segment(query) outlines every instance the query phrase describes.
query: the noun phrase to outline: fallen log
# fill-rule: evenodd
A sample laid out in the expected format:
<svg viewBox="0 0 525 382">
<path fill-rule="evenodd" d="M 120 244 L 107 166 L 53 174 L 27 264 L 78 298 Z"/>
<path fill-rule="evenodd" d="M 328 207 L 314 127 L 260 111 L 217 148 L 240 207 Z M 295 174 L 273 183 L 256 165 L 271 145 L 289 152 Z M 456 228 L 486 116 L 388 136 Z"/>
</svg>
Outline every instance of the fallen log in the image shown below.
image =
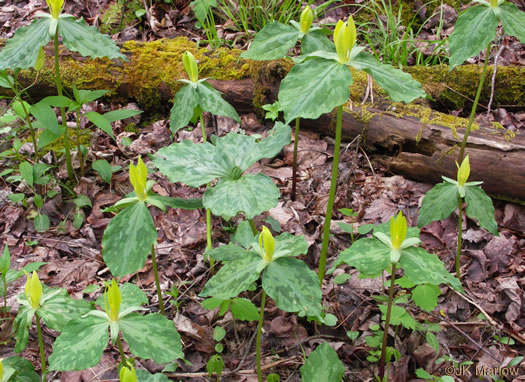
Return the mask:
<svg viewBox="0 0 525 382">
<path fill-rule="evenodd" d="M 293 64 L 288 60 L 261 62 L 238 60 L 239 51 L 220 49 L 212 52 L 194 48 L 194 44 L 183 38 L 167 41 L 163 40 L 142 44 L 132 42 L 124 44 L 124 49 L 130 57 L 129 63 L 84 59 L 67 52 L 61 52 L 63 80 L 67 87 L 74 83 L 80 88 L 109 89 L 113 99 L 136 99 L 143 108 L 166 112 L 170 106 L 169 102 L 181 85 L 176 79 L 185 77 L 181 56 L 184 51 L 191 50 L 199 61 L 200 76 L 217 78 L 211 81 L 241 113 L 256 111 L 262 116 L 261 106 L 276 100 L 280 81 Z M 456 148 L 462 137 L 465 119 L 433 111 L 426 100 L 412 105 L 393 104 L 376 91 L 376 102 L 384 111 L 367 106 L 351 110 L 347 106 L 343 120 L 343 136 L 351 140 L 360 133 L 367 149 L 394 172 L 425 182 L 440 182 L 442 174 L 455 179 L 457 152 Z M 470 135 L 467 150 L 471 158 L 472 180 L 483 180 L 485 191 L 495 195 L 525 201 L 525 139 L 521 136 L 512 137 L 503 129 L 483 127 Z M 525 68 L 499 68 L 497 78 L 506 78 L 505 73 L 518 83 L 511 87 L 505 80 L 501 83 L 496 82 L 495 100 L 501 103 L 523 102 L 525 90 Z M 300 125 L 325 133 L 333 133 L 335 122 L 331 115 L 325 115 L 316 121 L 305 121 Z M 41 97 L 48 94 L 55 94 L 50 71 L 41 76 L 31 91 Z M 351 99 L 360 100 L 367 83 L 366 74 L 353 71 L 354 83 L 351 90 Z M 443 73 L 442 82 L 451 81 L 451 86 L 461 79 L 461 70 L 480 71 L 467 66 L 458 68 L 449 75 L 446 68 L 429 68 L 436 73 Z M 424 75 L 427 81 L 422 81 L 424 88 L 435 98 L 439 99 L 441 93 L 434 94 L 437 85 L 430 76 Z M 22 83 L 34 80 L 34 74 L 25 70 L 20 77 Z M 471 79 L 469 94 L 473 94 L 478 82 Z M 423 71 L 416 67 L 413 72 L 419 72 L 419 77 Z"/>
</svg>

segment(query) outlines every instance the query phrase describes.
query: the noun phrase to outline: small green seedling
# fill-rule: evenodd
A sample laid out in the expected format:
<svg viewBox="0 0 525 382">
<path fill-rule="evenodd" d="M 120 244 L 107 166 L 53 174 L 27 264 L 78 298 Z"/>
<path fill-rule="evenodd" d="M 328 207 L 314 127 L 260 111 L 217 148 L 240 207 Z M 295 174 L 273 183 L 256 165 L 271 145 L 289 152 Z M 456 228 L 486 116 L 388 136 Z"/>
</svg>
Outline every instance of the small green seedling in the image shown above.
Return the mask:
<svg viewBox="0 0 525 382">
<path fill-rule="evenodd" d="M 224 362 L 223 357 L 219 354 L 215 354 L 209 359 L 206 365 L 206 368 L 210 377 L 210 379 L 215 372 L 216 377 L 216 381 L 219 382 L 221 378 L 222 373 L 224 369 Z"/>
<path fill-rule="evenodd" d="M 127 59 L 120 51 L 118 47 L 108 36 L 100 34 L 95 27 L 87 26 L 82 18 L 77 20 L 74 16 L 67 14 L 61 14 L 65 0 L 46 0 L 51 13 L 37 13 L 37 17 L 30 25 L 19 28 L 13 37 L 6 42 L 5 46 L 0 52 L 0 70 L 7 69 L 26 69 L 34 66 L 39 58 L 43 60 L 44 56 L 43 49 L 50 41 L 54 40 L 55 82 L 59 96 L 63 96 L 63 89 L 59 65 L 59 33 L 65 47 L 72 51 L 78 52 L 83 56 L 88 56 L 94 58 L 102 57 Z M 66 122 L 65 108 L 61 107 L 62 126 L 67 169 L 69 178 L 73 179 L 73 169 L 71 159 L 69 137 Z"/>
<path fill-rule="evenodd" d="M 345 370 L 344 366 L 338 357 L 336 352 L 325 342 L 319 345 L 310 355 L 306 360 L 304 365 L 300 368 L 301 378 L 301 382 L 314 382 L 325 381 L 338 382 L 342 381 Z"/>
<path fill-rule="evenodd" d="M 201 292 L 200 296 L 206 297 L 210 296 L 225 300 L 236 297 L 242 292 L 250 288 L 253 283 L 262 278 L 262 293 L 257 335 L 257 372 L 259 381 L 262 382 L 261 359 L 261 337 L 262 325 L 267 294 L 274 300 L 277 307 L 287 312 L 298 312 L 300 316 L 306 316 L 321 317 L 322 312 L 321 297 L 321 289 L 314 272 L 310 270 L 306 264 L 294 257 L 307 252 L 308 244 L 304 238 L 293 236 L 288 233 L 281 234 L 274 239 L 269 229 L 263 226 L 258 242 L 254 242 L 249 249 L 230 244 L 209 250 L 208 255 L 216 260 L 223 261 L 224 265 L 207 283 Z"/>
<path fill-rule="evenodd" d="M 355 238 L 354 226 L 356 218 L 359 214 L 357 212 L 351 209 L 345 208 L 341 208 L 343 209 L 339 209 L 339 212 L 346 216 L 350 218 L 351 224 L 342 222 L 338 223 L 338 226 L 345 232 L 350 234 L 351 238 L 351 242 L 354 242 Z M 358 227 L 357 232 L 360 235 L 365 235 L 373 229 L 374 225 L 372 224 L 365 224 Z"/>
<path fill-rule="evenodd" d="M 11 260 L 9 248 L 6 243 L 0 259 L 0 278 L 2 282 L 0 284 L 0 294 L 2 295 L 4 302 L 2 312 L 4 315 L 8 313 L 7 300 L 7 286 L 15 281 L 26 273 L 30 273 L 37 270 L 47 263 L 41 262 L 34 262 L 27 265 L 20 270 L 11 269 Z"/>
<path fill-rule="evenodd" d="M 494 207 L 491 199 L 483 190 L 480 186 L 481 182 L 467 182 L 470 172 L 469 156 L 467 155 L 460 166 L 458 166 L 457 181 L 446 177 L 442 176 L 444 182 L 438 184 L 428 191 L 423 200 L 418 220 L 418 227 L 422 227 L 434 221 L 446 219 L 457 207 L 459 212 L 458 229 L 458 238 L 456 260 L 456 276 L 459 281 L 461 277 L 460 270 L 460 258 L 462 242 L 462 225 L 463 201 L 465 200 L 467 204 L 466 209 L 466 215 L 479 221 L 480 226 L 484 228 L 495 236 L 498 236 L 497 224 L 494 217 Z"/>
<path fill-rule="evenodd" d="M 230 310 L 234 319 L 245 321 L 257 321 L 259 318 L 259 312 L 256 306 L 249 300 L 245 298 L 241 298 L 237 297 L 232 299 L 223 299 L 211 297 L 202 302 L 201 305 L 208 310 L 213 310 L 220 307 L 219 316 L 223 316 L 229 310 Z"/>
<path fill-rule="evenodd" d="M 393 298 L 396 276 L 396 270 L 398 266 L 403 269 L 405 277 L 414 285 L 423 285 L 423 290 L 417 292 L 415 298 L 413 293 L 414 302 L 423 307 L 434 309 L 439 293 L 435 293 L 436 285 L 443 284 L 448 284 L 458 291 L 463 291 L 460 282 L 451 275 L 437 256 L 429 253 L 417 246 L 421 243 L 419 239 L 419 228 L 407 228 L 406 218 L 399 212 L 398 216 L 390 220 L 390 235 L 387 235 L 388 229 L 387 223 L 374 228 L 374 238 L 366 238 L 360 239 L 353 243 L 351 247 L 340 253 L 333 268 L 345 263 L 358 269 L 362 277 L 374 278 L 382 274 L 384 270 L 389 269 L 391 274 L 391 282 L 386 313 L 379 374 L 380 379 L 384 379 L 388 327 L 392 317 L 398 317 L 401 323 L 402 318 L 413 320 L 404 309 L 397 307 L 392 308 Z"/>
<path fill-rule="evenodd" d="M 41 283 L 35 270 L 31 276 L 26 272 L 27 280 L 25 286 L 24 293 L 18 296 L 18 301 L 20 305 L 14 324 L 15 336 L 16 341 L 15 352 L 22 352 L 26 347 L 28 342 L 29 330 L 32 325 L 33 318 L 35 318 L 40 351 L 42 375 L 45 376 L 47 371 L 45 352 L 40 319 L 51 329 L 59 331 L 63 330 L 67 323 L 71 320 L 89 311 L 90 309 L 90 304 L 82 300 L 75 300 L 70 298 L 66 290 L 62 288 L 56 289 L 44 287 Z"/>
<path fill-rule="evenodd" d="M 155 245 L 157 241 L 157 234 L 153 219 L 147 205 L 152 205 L 166 212 L 166 205 L 175 208 L 195 209 L 201 206 L 200 199 L 192 199 L 188 200 L 177 198 L 162 197 L 151 190 L 154 183 L 147 180 L 148 169 L 140 157 L 136 166 L 130 163 L 129 172 L 129 177 L 134 189 L 134 194 L 121 200 L 115 204 L 115 207 L 124 208 L 108 225 L 104 233 L 102 241 L 102 254 L 105 262 L 113 275 L 122 276 L 133 273 L 144 267 L 148 254 L 152 252 L 152 262 L 161 313 L 165 313 L 157 267 L 155 251 Z"/>
<path fill-rule="evenodd" d="M 112 174 L 122 169 L 122 167 L 120 166 L 112 166 L 109 162 L 104 159 L 100 159 L 95 161 L 92 164 L 92 168 L 96 171 L 97 171 L 100 176 L 106 183 L 111 184 Z"/>
<path fill-rule="evenodd" d="M 525 13 L 520 11 L 513 3 L 502 0 L 476 0 L 477 5 L 468 8 L 459 15 L 453 33 L 449 36 L 450 54 L 449 64 L 451 70 L 458 65 L 462 64 L 466 59 L 477 55 L 486 47 L 486 58 L 476 94 L 474 100 L 466 129 L 464 134 L 458 159 L 459 164 L 463 161 L 467 139 L 470 133 L 487 71 L 489 54 L 491 45 L 496 36 L 497 28 L 501 20 L 505 33 L 518 38 L 521 42 L 525 44 Z"/>
<path fill-rule="evenodd" d="M 176 359 L 183 358 L 182 346 L 180 336 L 172 322 L 160 313 L 154 313 L 142 315 L 136 312 L 147 310 L 140 306 L 148 302 L 146 295 L 135 284 L 125 284 L 120 288 L 114 279 L 111 284 L 107 283 L 104 295 L 97 299 L 96 304 L 105 310 L 92 310 L 80 317 L 70 320 L 54 343 L 54 350 L 49 359 L 50 369 L 63 371 L 74 370 L 81 370 L 92 367 L 99 363 L 109 339 L 118 346 L 122 361 L 127 364 L 120 338 L 120 332 L 129 346 L 130 351 L 136 356 L 143 359 L 150 359 L 160 364 L 166 364 Z M 77 356 L 82 353 L 82 357 Z"/>
</svg>

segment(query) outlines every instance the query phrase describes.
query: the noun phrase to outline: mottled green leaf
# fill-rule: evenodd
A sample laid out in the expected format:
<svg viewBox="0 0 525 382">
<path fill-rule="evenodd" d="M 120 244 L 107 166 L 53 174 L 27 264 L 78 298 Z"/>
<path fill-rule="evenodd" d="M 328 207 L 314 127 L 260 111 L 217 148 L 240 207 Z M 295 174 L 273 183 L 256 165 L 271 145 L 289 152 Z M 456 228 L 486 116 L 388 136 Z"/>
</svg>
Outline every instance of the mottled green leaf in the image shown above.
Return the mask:
<svg viewBox="0 0 525 382">
<path fill-rule="evenodd" d="M 174 133 L 188 125 L 194 114 L 194 111 L 199 102 L 196 88 L 189 84 L 184 86 L 176 93 L 170 113 L 170 130 Z"/>
<path fill-rule="evenodd" d="M 286 25 L 278 22 L 272 22 L 265 25 L 256 35 L 250 46 L 248 51 L 242 53 L 241 58 L 257 60 L 268 60 L 283 58 L 293 46 L 294 47 L 301 33 L 297 29 L 290 25 Z"/>
<path fill-rule="evenodd" d="M 458 196 L 457 186 L 448 182 L 443 182 L 436 185 L 426 193 L 422 202 L 421 209 L 418 218 L 418 227 L 422 227 L 434 221 L 441 220 L 448 218 L 451 214 L 458 206 Z"/>
<path fill-rule="evenodd" d="M 223 245 L 206 251 L 206 254 L 216 260 L 221 261 L 227 261 L 240 260 L 246 256 L 247 252 L 244 248 L 238 246 L 231 243 L 226 244 L 228 245 Z"/>
<path fill-rule="evenodd" d="M 428 312 L 432 311 L 437 305 L 437 300 L 441 292 L 438 286 L 431 284 L 423 284 L 421 285 L 417 285 L 412 291 L 412 299 L 417 306 L 424 310 Z"/>
<path fill-rule="evenodd" d="M 51 21 L 49 18 L 37 18 L 30 25 L 18 28 L 14 36 L 6 42 L 5 46 L 0 52 L 0 70 L 7 69 L 18 69 L 16 68 L 26 69 L 34 66 L 37 60 L 40 48 L 46 45 L 52 38 L 49 32 L 49 28 Z"/>
<path fill-rule="evenodd" d="M 306 360 L 304 365 L 300 368 L 301 378 L 301 382 L 318 382 L 322 381 L 339 382 L 342 380 L 345 369 L 343 364 L 338 357 L 336 352 L 325 342 L 319 345 L 310 355 Z"/>
<path fill-rule="evenodd" d="M 49 358 L 49 366 L 50 370 L 58 370 L 62 371 L 77 370 L 83 370 L 98 364 L 107 345 L 109 337 L 108 333 L 109 321 L 97 316 L 89 315 L 82 318 L 76 318 L 68 322 L 60 335 L 55 341 L 53 347 L 53 352 Z"/>
<path fill-rule="evenodd" d="M 352 77 L 350 71 L 346 66 L 332 60 L 328 60 L 320 58 L 313 58 L 300 64 L 295 65 L 281 83 L 278 98 L 285 115 L 285 120 L 288 122 L 298 117 L 312 119 L 316 119 L 325 113 L 331 112 L 336 107 L 344 104 L 348 100 L 350 92 L 349 88 L 352 83 Z"/>
<path fill-rule="evenodd" d="M 480 186 L 471 186 L 465 188 L 465 199 L 467 204 L 466 209 L 466 215 L 479 221 L 480 225 L 495 236 L 499 236 L 497 223 L 494 217 L 495 211 L 491 198 L 486 194 Z"/>
<path fill-rule="evenodd" d="M 282 257 L 293 257 L 305 254 L 307 253 L 309 245 L 308 244 L 303 236 L 295 236 L 286 232 L 275 237 L 275 246 L 274 250 L 273 259 L 275 260 Z M 259 246 L 257 242 L 253 242 L 253 245 L 256 252 L 260 252 Z"/>
<path fill-rule="evenodd" d="M 428 283 L 437 285 L 442 284 L 450 284 L 455 290 L 462 290 L 460 282 L 447 271 L 442 261 L 435 255 L 427 252 L 423 249 L 418 247 L 410 247 L 403 250 L 400 259 L 400 264 L 404 271 L 408 279 L 416 284 L 423 284 Z"/>
<path fill-rule="evenodd" d="M 162 196 L 151 192 L 148 196 L 148 200 L 154 199 L 169 207 L 174 208 L 178 208 L 187 210 L 191 210 L 203 208 L 202 202 L 202 198 L 182 198 Z"/>
<path fill-rule="evenodd" d="M 267 294 L 272 298 L 280 309 L 289 312 L 299 312 L 311 316 L 319 316 L 322 310 L 321 301 L 321 291 L 317 275 L 303 262 L 297 259 L 289 257 L 282 257 L 269 263 L 264 272 L 262 278 L 262 285 Z"/>
<path fill-rule="evenodd" d="M 477 55 L 483 50 L 487 48 L 489 42 L 493 40 L 496 36 L 496 29 L 499 23 L 499 19 L 490 7 L 483 5 L 480 5 L 468 8 L 460 14 L 456 22 L 453 33 L 449 37 L 450 56 L 449 63 L 451 69 L 458 65 L 462 64 L 466 59 Z"/>
<path fill-rule="evenodd" d="M 48 328 L 49 327 L 54 330 L 61 331 L 67 323 L 68 321 L 88 312 L 91 308 L 89 302 L 82 300 L 77 300 L 70 297 L 65 289 L 60 288 L 60 292 L 47 299 L 46 296 L 55 292 L 55 289 L 48 289 L 42 298 L 42 303 L 38 312 Z"/>
<path fill-rule="evenodd" d="M 243 298 L 234 298 L 231 302 L 230 308 L 233 316 L 236 319 L 248 321 L 257 321 L 259 318 L 259 312 L 257 308 L 250 300 Z"/>
<path fill-rule="evenodd" d="M 223 217 L 227 220 L 242 212 L 248 220 L 256 216 L 277 206 L 278 199 L 280 196 L 280 191 L 274 183 L 271 178 L 264 174 L 246 174 L 235 180 L 231 179 L 220 179 L 215 186 L 207 189 L 203 196 L 203 204 L 205 208 L 209 208 L 214 215 Z"/>
<path fill-rule="evenodd" d="M 365 238 L 353 243 L 351 247 L 340 253 L 334 264 L 334 268 L 335 268 L 344 263 L 345 263 L 358 269 L 363 276 L 371 277 L 375 277 L 380 274 L 383 270 L 387 268 L 390 263 L 390 253 L 391 249 L 377 239 Z"/>
<path fill-rule="evenodd" d="M 525 12 L 520 11 L 516 6 L 516 5 L 510 2 L 505 2 L 499 6 L 500 10 L 501 19 L 504 30 L 506 34 L 516 37 L 522 42 L 520 43 L 525 43 Z"/>
<path fill-rule="evenodd" d="M 127 61 L 127 59 L 120 51 L 120 50 L 113 40 L 108 36 L 100 33 L 96 27 L 86 25 L 83 19 L 76 19 L 73 17 L 61 17 L 58 21 L 58 30 L 63 39 L 63 43 L 68 50 L 78 52 L 83 56 L 88 56 L 92 58 L 107 57 L 111 59 L 118 58 Z"/>
<path fill-rule="evenodd" d="M 112 167 L 110 163 L 104 159 L 100 159 L 95 161 L 92 165 L 93 169 L 97 171 L 103 180 L 107 183 L 111 183 L 112 173 L 113 175 Z"/>
<path fill-rule="evenodd" d="M 14 321 L 13 329 L 15 336 L 16 341 L 15 350 L 18 353 L 22 351 L 26 348 L 28 341 L 29 328 L 31 327 L 35 311 L 26 305 L 21 305 L 18 310 L 18 313 Z"/>
<path fill-rule="evenodd" d="M 256 143 L 256 151 L 249 153 L 250 162 L 249 166 L 262 158 L 272 158 L 278 154 L 284 146 L 290 143 L 291 139 L 291 130 L 289 126 L 278 121 L 270 131 L 269 130 L 266 137 Z"/>
<path fill-rule="evenodd" d="M 246 220 L 242 220 L 244 221 L 239 222 L 236 229 L 235 234 L 231 237 L 231 241 L 236 244 L 246 249 L 250 248 L 255 239 L 255 236 L 251 228 L 250 223 Z"/>
<path fill-rule="evenodd" d="M 363 51 L 350 61 L 350 65 L 371 75 L 378 85 L 385 90 L 393 101 L 398 102 L 402 101 L 408 103 L 418 98 L 425 97 L 426 94 L 418 81 L 414 80 L 411 75 L 393 67 L 392 65 L 380 63 L 370 53 Z"/>
<path fill-rule="evenodd" d="M 173 323 L 160 313 L 154 313 L 142 316 L 136 313 L 132 313 L 120 319 L 119 325 L 125 340 L 128 344 L 131 352 L 138 357 L 145 359 L 151 359 L 157 363 L 164 364 L 183 357 L 181 338 Z"/>
<path fill-rule="evenodd" d="M 151 374 L 146 370 L 142 369 L 136 369 L 136 372 L 138 381 L 143 382 L 170 382 L 170 379 L 165 375 L 161 373 Z"/>
<path fill-rule="evenodd" d="M 200 296 L 205 297 L 211 296 L 225 300 L 230 298 L 237 297 L 238 294 L 248 289 L 252 283 L 258 279 L 261 271 L 265 265 L 263 259 L 255 253 L 247 252 L 244 258 L 235 261 L 227 262 L 206 284 L 200 294 Z"/>
<path fill-rule="evenodd" d="M 4 368 L 4 382 L 41 382 L 41 377 L 36 373 L 32 364 L 29 360 L 17 356 L 13 356 L 2 360 Z M 10 368 L 15 372 L 12 374 L 12 378 L 8 378 L 5 368 Z"/>
<path fill-rule="evenodd" d="M 122 276 L 133 273 L 144 267 L 147 257 L 151 250 L 157 239 L 157 234 L 152 217 L 145 203 L 141 202 L 137 202 L 122 211 L 114 217 L 108 225 L 104 233 L 102 241 L 102 254 L 105 262 L 113 275 L 118 276 Z"/>
<path fill-rule="evenodd" d="M 301 53 L 304 55 L 319 51 L 336 52 L 334 43 L 324 34 L 322 30 L 318 29 L 313 31 L 308 32 L 303 38 L 301 42 Z"/>
<path fill-rule="evenodd" d="M 197 85 L 198 102 L 202 110 L 209 112 L 214 115 L 219 116 L 223 116 L 228 117 L 240 123 L 240 119 L 235 109 L 227 102 L 223 99 L 221 93 L 206 82 L 202 82 Z"/>
</svg>

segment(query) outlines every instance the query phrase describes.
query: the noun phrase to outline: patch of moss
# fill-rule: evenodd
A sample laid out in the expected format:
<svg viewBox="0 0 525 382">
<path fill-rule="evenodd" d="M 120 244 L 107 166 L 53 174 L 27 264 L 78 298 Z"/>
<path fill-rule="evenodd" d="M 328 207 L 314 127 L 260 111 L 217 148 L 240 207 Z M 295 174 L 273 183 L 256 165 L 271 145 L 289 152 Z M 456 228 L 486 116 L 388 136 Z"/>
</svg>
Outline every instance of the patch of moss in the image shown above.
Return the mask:
<svg viewBox="0 0 525 382">
<path fill-rule="evenodd" d="M 128 0 L 116 0 L 109 4 L 108 8 L 101 14 L 100 21 L 100 32 L 107 34 L 114 34 L 119 32 L 136 22 L 137 18 L 135 14 L 137 10 L 143 9 L 143 4 L 138 0 L 126 1 Z M 121 14 L 124 9 L 124 15 Z"/>
</svg>

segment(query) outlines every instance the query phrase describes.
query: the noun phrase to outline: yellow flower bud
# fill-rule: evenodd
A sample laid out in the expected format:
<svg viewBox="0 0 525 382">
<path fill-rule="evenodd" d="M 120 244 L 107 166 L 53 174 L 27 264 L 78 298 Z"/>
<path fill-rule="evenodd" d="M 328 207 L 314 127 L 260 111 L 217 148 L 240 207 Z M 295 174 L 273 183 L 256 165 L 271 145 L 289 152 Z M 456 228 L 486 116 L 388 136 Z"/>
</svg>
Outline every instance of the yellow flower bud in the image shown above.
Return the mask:
<svg viewBox="0 0 525 382">
<path fill-rule="evenodd" d="M 275 241 L 269 229 L 264 225 L 261 232 L 259 236 L 259 245 L 261 249 L 263 257 L 266 262 L 271 262 L 273 257 L 275 246 Z"/>
<path fill-rule="evenodd" d="M 457 181 L 459 186 L 464 186 L 468 179 L 470 174 L 470 170 L 469 157 L 468 154 L 463 160 L 463 161 L 460 167 L 458 167 L 457 177 Z"/>
<path fill-rule="evenodd" d="M 56 19 L 59 17 L 64 1 L 65 0 L 46 0 L 48 6 L 51 12 L 52 17 Z"/>
<path fill-rule="evenodd" d="M 498 0 L 490 0 L 490 2 L 489 3 L 491 8 L 496 8 L 498 5 Z"/>
<path fill-rule="evenodd" d="M 139 200 L 145 200 L 147 197 L 147 187 L 146 189 L 148 171 L 146 166 L 140 157 L 139 157 L 136 168 L 131 162 L 129 172 L 130 183 L 131 182 L 134 188 L 136 195 Z"/>
<path fill-rule="evenodd" d="M 356 28 L 352 16 L 345 22 L 339 20 L 336 26 L 334 33 L 334 41 L 336 48 L 339 63 L 346 64 L 349 60 L 351 51 L 355 43 L 356 39 Z"/>
<path fill-rule="evenodd" d="M 0 382 L 4 381 L 3 380 L 3 365 L 2 360 L 4 360 L 0 358 Z"/>
<path fill-rule="evenodd" d="M 313 12 L 310 6 L 306 6 L 302 12 L 300 18 L 300 26 L 301 32 L 306 34 L 310 28 L 312 24 L 313 20 Z"/>
<path fill-rule="evenodd" d="M 105 292 L 105 305 L 106 311 L 111 321 L 118 321 L 120 312 L 121 298 L 121 293 L 117 283 L 113 278 L 111 285 L 106 285 Z"/>
<path fill-rule="evenodd" d="M 27 281 L 25 285 L 25 289 L 24 289 L 26 297 L 28 301 L 33 308 L 34 309 L 39 309 L 42 295 L 42 285 L 35 270 L 33 272 L 31 277 L 26 271 Z"/>
<path fill-rule="evenodd" d="M 185 70 L 188 75 L 189 79 L 193 82 L 198 82 L 198 67 L 195 59 L 193 55 L 188 51 L 186 51 L 183 55 L 183 62 Z"/>
<path fill-rule="evenodd" d="M 407 225 L 406 218 L 402 214 L 400 210 L 395 220 L 393 216 L 390 221 L 390 237 L 392 245 L 392 248 L 396 250 L 400 249 L 406 237 L 407 231 Z"/>
<path fill-rule="evenodd" d="M 120 379 L 120 382 L 138 382 L 138 381 L 135 369 L 130 364 L 129 369 L 127 366 L 123 366 L 120 371 L 119 375 Z"/>
</svg>

